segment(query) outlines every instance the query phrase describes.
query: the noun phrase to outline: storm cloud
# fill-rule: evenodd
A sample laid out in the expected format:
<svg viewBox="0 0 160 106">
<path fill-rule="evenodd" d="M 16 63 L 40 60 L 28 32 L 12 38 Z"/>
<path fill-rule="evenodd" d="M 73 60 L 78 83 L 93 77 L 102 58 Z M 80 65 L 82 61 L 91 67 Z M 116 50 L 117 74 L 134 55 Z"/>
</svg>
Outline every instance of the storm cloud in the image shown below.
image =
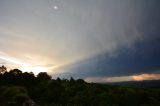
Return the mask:
<svg viewBox="0 0 160 106">
<path fill-rule="evenodd" d="M 8 60 L 4 59 L 4 55 L 0 54 L 2 58 L 0 62 L 3 62 L 13 64 L 9 62 L 14 59 L 19 60 L 18 65 L 20 61 L 25 61 L 32 66 L 32 64 L 41 65 L 41 70 L 43 70 L 47 64 L 51 64 L 55 68 L 48 72 L 54 76 L 62 76 L 66 77 L 69 76 L 85 78 L 90 77 L 106 77 L 104 76 L 112 77 L 123 76 L 147 73 L 155 73 L 159 72 L 160 62 L 159 50 L 160 42 L 159 44 L 160 36 L 160 17 L 159 13 L 160 9 L 160 0 L 13 0 L 15 1 L 6 0 L 4 1 L 0 1 L 0 42 L 0 51 L 6 54 L 10 57 Z M 24 70 L 24 66 L 20 66 Z"/>
<path fill-rule="evenodd" d="M 105 47 L 101 53 L 87 59 L 82 60 L 78 62 L 64 67 L 63 69 L 69 72 L 68 77 L 72 73 L 74 76 L 86 78 L 89 77 L 106 77 L 104 76 L 110 77 L 125 76 L 136 75 L 146 73 L 159 73 L 160 71 L 160 43 L 160 17 L 159 13 L 160 9 L 160 3 L 158 0 L 148 1 L 150 0 L 140 1 L 137 0 L 133 1 L 126 1 L 126 2 L 122 1 L 118 2 L 112 1 L 112 7 L 110 7 L 111 14 L 110 24 L 109 29 L 110 33 L 105 32 L 99 27 L 102 33 L 98 34 L 96 41 L 100 39 L 101 46 L 97 44 L 94 48 L 95 52 L 99 48 Z M 108 25 L 103 23 L 100 25 Z M 106 20 L 108 19 L 104 16 Z M 102 27 L 105 28 L 107 27 Z"/>
</svg>

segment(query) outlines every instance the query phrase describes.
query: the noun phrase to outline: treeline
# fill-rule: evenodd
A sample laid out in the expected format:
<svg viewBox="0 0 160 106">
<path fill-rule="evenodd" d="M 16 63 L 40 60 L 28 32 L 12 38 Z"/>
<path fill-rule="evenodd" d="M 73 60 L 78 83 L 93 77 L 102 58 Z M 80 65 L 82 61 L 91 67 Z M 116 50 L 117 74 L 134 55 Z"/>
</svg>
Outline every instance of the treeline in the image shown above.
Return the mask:
<svg viewBox="0 0 160 106">
<path fill-rule="evenodd" d="M 64 79 L 56 78 L 58 79 L 53 79 L 45 72 L 43 72 L 39 73 L 36 77 L 33 73 L 23 72 L 18 69 L 14 69 L 7 72 L 5 67 L 3 66 L 1 67 L 0 68 L 0 106 L 160 106 L 160 90 L 149 90 L 137 88 L 121 87 L 116 87 L 99 84 L 89 83 L 86 82 L 82 79 L 78 79 L 76 80 L 72 78 L 68 79 Z"/>
</svg>

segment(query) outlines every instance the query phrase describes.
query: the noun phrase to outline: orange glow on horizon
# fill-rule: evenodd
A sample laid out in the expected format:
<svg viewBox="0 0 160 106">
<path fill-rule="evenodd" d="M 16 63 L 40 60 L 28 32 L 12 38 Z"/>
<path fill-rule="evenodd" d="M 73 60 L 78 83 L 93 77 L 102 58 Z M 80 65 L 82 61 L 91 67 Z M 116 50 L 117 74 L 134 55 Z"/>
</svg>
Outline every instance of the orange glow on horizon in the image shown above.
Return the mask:
<svg viewBox="0 0 160 106">
<path fill-rule="evenodd" d="M 143 74 L 139 75 L 136 75 L 132 77 L 134 81 L 135 80 L 137 81 L 150 80 L 159 80 L 160 78 L 160 74 Z"/>
<path fill-rule="evenodd" d="M 143 81 L 145 79 L 141 76 L 133 76 L 133 79 L 137 81 Z"/>
</svg>

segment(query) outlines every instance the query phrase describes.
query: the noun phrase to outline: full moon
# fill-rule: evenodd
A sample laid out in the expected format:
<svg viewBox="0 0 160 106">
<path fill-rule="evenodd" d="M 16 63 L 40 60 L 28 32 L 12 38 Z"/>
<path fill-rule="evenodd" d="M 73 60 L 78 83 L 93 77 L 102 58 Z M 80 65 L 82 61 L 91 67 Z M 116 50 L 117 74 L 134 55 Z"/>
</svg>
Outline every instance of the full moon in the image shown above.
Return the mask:
<svg viewBox="0 0 160 106">
<path fill-rule="evenodd" d="M 58 6 L 54 6 L 53 8 L 54 10 L 58 10 Z"/>
</svg>

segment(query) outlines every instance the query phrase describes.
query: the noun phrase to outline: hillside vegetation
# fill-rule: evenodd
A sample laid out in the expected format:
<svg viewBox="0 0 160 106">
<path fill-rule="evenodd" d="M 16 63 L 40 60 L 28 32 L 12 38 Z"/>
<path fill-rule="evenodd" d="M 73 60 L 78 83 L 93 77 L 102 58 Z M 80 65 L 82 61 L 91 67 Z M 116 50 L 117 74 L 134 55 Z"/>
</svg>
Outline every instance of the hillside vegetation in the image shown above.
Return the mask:
<svg viewBox="0 0 160 106">
<path fill-rule="evenodd" d="M 14 69 L 7 72 L 5 67 L 4 66 L 0 68 L 1 71 L 0 76 L 0 106 L 160 106 L 160 89 L 148 89 L 142 88 L 128 87 L 118 86 L 90 83 L 85 82 L 83 79 L 78 79 L 76 80 L 72 78 L 68 79 L 64 79 L 56 78 L 58 79 L 53 79 L 45 72 L 43 72 L 39 73 L 36 77 L 33 73 L 23 72 L 18 69 Z"/>
</svg>

